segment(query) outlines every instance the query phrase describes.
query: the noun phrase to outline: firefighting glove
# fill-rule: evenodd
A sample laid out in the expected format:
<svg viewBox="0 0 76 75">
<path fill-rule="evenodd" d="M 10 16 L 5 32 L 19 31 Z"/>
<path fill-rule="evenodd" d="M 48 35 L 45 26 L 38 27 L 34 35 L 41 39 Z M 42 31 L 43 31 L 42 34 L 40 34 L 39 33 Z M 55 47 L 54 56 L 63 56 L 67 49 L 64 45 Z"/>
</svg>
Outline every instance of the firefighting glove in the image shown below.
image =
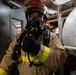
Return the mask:
<svg viewBox="0 0 76 75">
<path fill-rule="evenodd" d="M 38 51 L 39 53 L 40 48 L 40 44 L 35 40 L 33 38 L 25 37 L 23 41 L 22 50 L 25 52 L 32 53 L 36 55 L 37 55 Z"/>
</svg>

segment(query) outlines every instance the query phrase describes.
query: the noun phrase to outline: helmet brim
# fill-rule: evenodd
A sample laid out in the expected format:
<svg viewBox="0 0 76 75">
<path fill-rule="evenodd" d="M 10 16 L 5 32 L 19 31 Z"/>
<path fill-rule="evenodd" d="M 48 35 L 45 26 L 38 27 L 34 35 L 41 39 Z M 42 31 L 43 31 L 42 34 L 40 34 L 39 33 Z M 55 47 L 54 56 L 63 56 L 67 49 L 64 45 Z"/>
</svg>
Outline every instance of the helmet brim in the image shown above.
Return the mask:
<svg viewBox="0 0 76 75">
<path fill-rule="evenodd" d="M 42 9 L 35 7 L 31 7 L 33 8 L 29 8 L 24 12 L 27 14 L 29 14 L 33 12 L 38 12 L 42 14 L 47 18 L 48 17 L 45 13 L 44 9 Z"/>
</svg>

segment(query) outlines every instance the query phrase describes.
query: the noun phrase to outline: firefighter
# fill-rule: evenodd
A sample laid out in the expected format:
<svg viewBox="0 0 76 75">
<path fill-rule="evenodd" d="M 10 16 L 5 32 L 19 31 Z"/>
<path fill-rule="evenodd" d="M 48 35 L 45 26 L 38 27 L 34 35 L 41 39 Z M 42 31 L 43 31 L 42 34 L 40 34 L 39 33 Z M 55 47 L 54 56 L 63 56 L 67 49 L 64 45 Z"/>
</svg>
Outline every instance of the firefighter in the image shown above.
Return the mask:
<svg viewBox="0 0 76 75">
<path fill-rule="evenodd" d="M 56 35 L 54 33 L 50 32 L 48 27 L 44 25 L 47 20 L 47 7 L 41 2 L 37 0 L 33 1 L 35 2 L 30 3 L 27 7 L 25 12 L 26 14 L 27 24 L 25 28 L 25 30 L 26 34 L 21 36 L 21 34 L 18 34 L 15 38 L 10 44 L 9 47 L 6 52 L 6 56 L 5 54 L 0 64 L 0 75 L 9 75 L 11 71 L 12 67 L 14 63 L 18 62 L 18 67 L 19 75 L 51 75 L 51 72 L 54 72 L 64 64 L 66 60 L 67 56 L 67 54 L 60 42 Z M 18 51 L 18 49 L 20 50 L 19 53 L 20 53 L 18 57 L 16 57 L 18 52 L 16 51 L 17 53 L 15 54 L 14 52 L 15 57 L 11 56 L 13 52 L 14 48 L 16 48 L 16 46 Z M 21 37 L 19 40 L 20 35 Z M 19 43 L 20 41 L 20 45 Z M 24 36 L 26 37 L 23 37 Z"/>
</svg>

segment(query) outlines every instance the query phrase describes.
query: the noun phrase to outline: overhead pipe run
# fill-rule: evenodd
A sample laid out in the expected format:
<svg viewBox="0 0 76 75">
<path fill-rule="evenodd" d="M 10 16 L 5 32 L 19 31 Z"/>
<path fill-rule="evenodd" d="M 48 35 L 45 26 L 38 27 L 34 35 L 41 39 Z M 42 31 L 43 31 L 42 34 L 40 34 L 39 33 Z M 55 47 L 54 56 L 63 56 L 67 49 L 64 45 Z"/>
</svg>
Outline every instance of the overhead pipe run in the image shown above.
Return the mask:
<svg viewBox="0 0 76 75">
<path fill-rule="evenodd" d="M 64 14 L 73 10 L 75 7 L 70 7 L 72 8 L 69 8 L 63 11 L 60 12 L 63 14 Z"/>
<path fill-rule="evenodd" d="M 3 0 L 4 3 L 12 8 L 17 9 L 18 8 L 22 8 L 20 7 L 22 6 L 17 3 L 11 0 Z"/>
<path fill-rule="evenodd" d="M 48 22 L 50 23 L 58 21 L 58 19 L 53 19 L 55 20 L 49 20 Z M 63 17 L 60 19 L 64 20 L 68 17 Z"/>
<path fill-rule="evenodd" d="M 71 8 L 61 11 L 61 13 L 62 15 L 71 11 L 76 7 L 71 7 Z M 53 18 L 57 18 L 58 14 L 54 14 L 50 16 L 49 15 L 49 19 Z M 49 20 L 49 22 L 55 22 L 59 20 L 55 19 L 53 20 Z M 67 15 L 66 17 L 63 17 L 61 18 L 66 19 Z"/>
</svg>

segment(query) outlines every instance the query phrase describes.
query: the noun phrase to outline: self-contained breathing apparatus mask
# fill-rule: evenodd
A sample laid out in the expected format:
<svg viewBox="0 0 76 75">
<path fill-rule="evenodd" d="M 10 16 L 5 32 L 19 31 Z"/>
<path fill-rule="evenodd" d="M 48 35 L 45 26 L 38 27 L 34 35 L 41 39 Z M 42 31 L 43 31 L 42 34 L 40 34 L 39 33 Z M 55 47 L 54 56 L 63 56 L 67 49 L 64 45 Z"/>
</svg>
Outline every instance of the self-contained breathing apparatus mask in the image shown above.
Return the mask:
<svg viewBox="0 0 76 75">
<path fill-rule="evenodd" d="M 26 26 L 27 31 L 30 34 L 30 36 L 32 36 L 35 39 L 37 40 L 39 37 L 43 33 L 44 30 L 44 23 L 45 23 L 46 19 L 44 15 L 42 15 L 42 13 L 40 13 L 38 16 L 35 17 L 32 20 L 29 20 L 29 14 L 27 19 L 27 25 Z M 40 16 L 39 15 L 40 15 Z"/>
</svg>

